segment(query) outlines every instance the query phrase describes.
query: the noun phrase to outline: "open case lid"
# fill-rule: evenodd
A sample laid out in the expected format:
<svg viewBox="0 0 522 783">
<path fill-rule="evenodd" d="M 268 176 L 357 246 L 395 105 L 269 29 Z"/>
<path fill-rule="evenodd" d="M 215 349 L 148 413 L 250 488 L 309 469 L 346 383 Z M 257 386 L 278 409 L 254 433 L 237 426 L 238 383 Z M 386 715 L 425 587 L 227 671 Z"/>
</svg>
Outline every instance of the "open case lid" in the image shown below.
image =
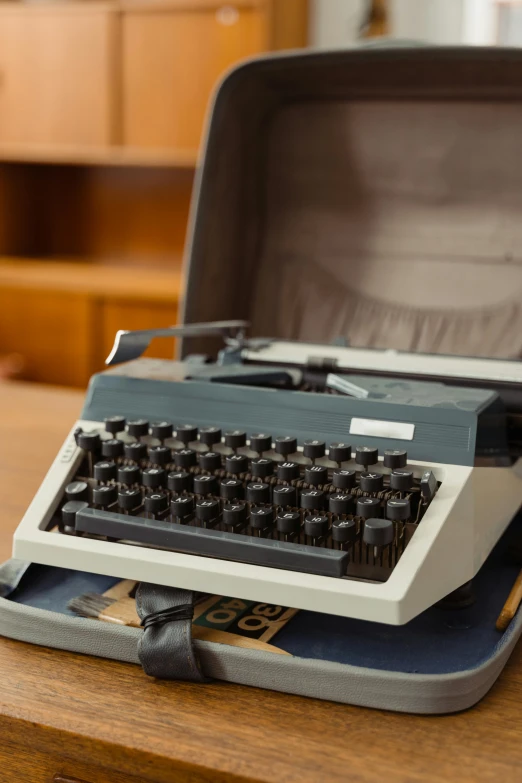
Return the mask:
<svg viewBox="0 0 522 783">
<path fill-rule="evenodd" d="M 353 346 L 472 356 L 519 358 L 522 354 L 522 155 L 522 50 L 475 48 L 401 48 L 393 47 L 285 54 L 249 61 L 232 71 L 221 84 L 211 109 L 202 164 L 196 180 L 186 254 L 186 293 L 182 320 L 192 322 L 239 318 L 251 321 L 251 335 L 328 343 L 341 336 Z M 214 353 L 221 341 L 191 340 L 182 351 Z"/>
</svg>

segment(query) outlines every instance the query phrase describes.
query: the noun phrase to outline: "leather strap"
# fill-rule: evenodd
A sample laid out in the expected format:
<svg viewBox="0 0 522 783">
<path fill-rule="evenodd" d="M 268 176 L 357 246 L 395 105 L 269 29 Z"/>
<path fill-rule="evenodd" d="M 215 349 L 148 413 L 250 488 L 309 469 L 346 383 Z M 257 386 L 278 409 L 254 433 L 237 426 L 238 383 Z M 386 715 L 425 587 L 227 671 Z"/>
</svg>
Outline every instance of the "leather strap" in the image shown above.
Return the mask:
<svg viewBox="0 0 522 783">
<path fill-rule="evenodd" d="M 192 624 L 191 620 L 195 597 L 194 592 L 186 590 L 145 583 L 140 583 L 136 595 L 136 609 L 142 623 L 147 617 L 138 646 L 139 659 L 146 674 L 154 678 L 200 682 L 208 681 L 201 670 L 192 645 Z"/>
</svg>

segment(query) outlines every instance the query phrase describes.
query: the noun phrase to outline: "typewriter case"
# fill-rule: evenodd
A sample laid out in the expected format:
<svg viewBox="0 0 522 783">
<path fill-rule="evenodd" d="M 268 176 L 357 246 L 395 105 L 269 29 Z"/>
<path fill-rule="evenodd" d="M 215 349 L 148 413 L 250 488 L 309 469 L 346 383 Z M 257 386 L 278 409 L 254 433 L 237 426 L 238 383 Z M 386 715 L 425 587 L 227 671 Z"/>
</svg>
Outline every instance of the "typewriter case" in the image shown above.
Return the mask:
<svg viewBox="0 0 522 783">
<path fill-rule="evenodd" d="M 228 74 L 215 94 L 194 192 L 185 263 L 186 287 L 182 319 L 185 323 L 240 318 L 251 322 L 250 336 L 328 344 L 343 337 L 353 346 L 499 358 L 522 357 L 522 268 L 518 250 L 522 243 L 522 159 L 518 151 L 522 132 L 522 51 L 476 48 L 433 49 L 392 47 L 287 54 L 248 61 Z M 194 641 L 205 674 L 224 680 L 368 706 L 412 712 L 437 713 L 461 710 L 479 701 L 498 677 L 522 630 L 520 611 L 502 636 L 493 626 L 520 566 L 505 558 L 506 546 L 522 532 L 516 519 L 477 577 L 477 600 L 472 607 L 448 610 L 433 607 L 405 626 L 393 627 L 302 611 L 273 641 L 294 657 Z M 137 642 L 142 631 L 70 617 L 66 601 L 82 592 L 102 592 L 114 579 L 31 565 L 19 582 L 9 571 L 3 575 L 5 599 L 0 599 L 0 629 L 14 638 L 138 663 Z M 181 354 L 217 354 L 221 340 L 198 338 L 179 344 Z"/>
</svg>

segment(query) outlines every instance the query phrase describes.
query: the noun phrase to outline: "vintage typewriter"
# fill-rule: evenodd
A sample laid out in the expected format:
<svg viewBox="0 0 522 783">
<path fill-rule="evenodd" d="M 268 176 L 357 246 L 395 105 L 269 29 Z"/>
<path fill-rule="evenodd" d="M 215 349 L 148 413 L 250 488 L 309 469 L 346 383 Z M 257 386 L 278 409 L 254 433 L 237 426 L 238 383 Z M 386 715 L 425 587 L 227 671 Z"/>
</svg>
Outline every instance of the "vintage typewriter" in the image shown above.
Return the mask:
<svg viewBox="0 0 522 783">
<path fill-rule="evenodd" d="M 14 536 L 14 557 L 41 563 L 392 624 L 402 624 L 471 581 L 522 504 L 521 415 L 522 364 L 514 361 L 469 359 L 245 338 L 245 322 L 234 321 L 137 332 L 119 332 L 107 364 L 116 366 L 92 378 L 81 420 L 76 422 Z M 198 354 L 179 362 L 140 358 L 153 336 L 190 337 L 204 334 L 221 334 L 225 342 L 215 361 Z"/>
</svg>

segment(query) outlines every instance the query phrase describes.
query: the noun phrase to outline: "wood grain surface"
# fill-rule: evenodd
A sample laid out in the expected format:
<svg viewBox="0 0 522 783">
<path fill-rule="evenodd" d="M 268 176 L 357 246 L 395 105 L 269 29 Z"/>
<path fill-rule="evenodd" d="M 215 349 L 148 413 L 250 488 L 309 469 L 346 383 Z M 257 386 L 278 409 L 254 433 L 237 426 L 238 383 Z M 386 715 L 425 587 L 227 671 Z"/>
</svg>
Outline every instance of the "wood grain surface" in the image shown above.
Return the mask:
<svg viewBox="0 0 522 783">
<path fill-rule="evenodd" d="M 47 770 L 91 783 L 123 780 L 169 782 L 270 781 L 279 783 L 339 781 L 354 783 L 516 783 L 522 780 L 522 645 L 515 650 L 502 676 L 484 700 L 472 710 L 452 716 L 424 717 L 381 712 L 215 682 L 205 686 L 151 681 L 135 666 L 100 660 L 0 639 L 0 729 L 3 748 L 13 745 L 27 747 L 46 773 L 39 776 L 4 773 L 1 781 L 53 781 Z M 0 461 L 2 498 L 0 556 L 8 557 L 10 536 L 81 405 L 82 394 L 8 382 L 0 387 Z"/>
</svg>

